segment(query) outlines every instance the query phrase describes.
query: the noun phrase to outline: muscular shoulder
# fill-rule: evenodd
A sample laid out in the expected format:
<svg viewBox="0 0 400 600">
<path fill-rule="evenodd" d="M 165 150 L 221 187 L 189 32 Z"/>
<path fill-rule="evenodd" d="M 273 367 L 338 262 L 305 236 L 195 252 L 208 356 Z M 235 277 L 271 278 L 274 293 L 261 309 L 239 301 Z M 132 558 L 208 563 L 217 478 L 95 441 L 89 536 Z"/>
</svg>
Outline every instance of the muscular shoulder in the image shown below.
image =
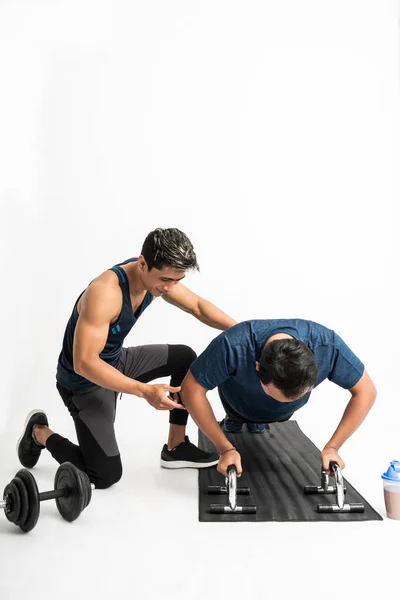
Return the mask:
<svg viewBox="0 0 400 600">
<path fill-rule="evenodd" d="M 91 320 L 107 320 L 111 321 L 120 312 L 122 303 L 122 295 L 117 276 L 111 271 L 106 271 L 92 281 L 83 294 L 80 300 L 78 309 L 80 314 Z"/>
</svg>

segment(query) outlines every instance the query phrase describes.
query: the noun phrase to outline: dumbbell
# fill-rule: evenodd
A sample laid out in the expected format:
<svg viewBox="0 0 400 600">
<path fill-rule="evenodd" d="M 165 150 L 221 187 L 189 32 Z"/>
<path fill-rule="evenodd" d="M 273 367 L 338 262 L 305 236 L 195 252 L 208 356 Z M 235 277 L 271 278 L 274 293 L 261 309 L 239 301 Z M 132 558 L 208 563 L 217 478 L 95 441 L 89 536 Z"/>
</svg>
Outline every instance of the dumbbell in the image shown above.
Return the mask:
<svg viewBox="0 0 400 600">
<path fill-rule="evenodd" d="M 4 509 L 6 518 L 25 532 L 31 531 L 35 526 L 38 520 L 40 512 L 40 502 L 55 498 L 58 511 L 65 520 L 71 522 L 78 518 L 82 511 L 87 507 L 91 500 L 92 490 L 94 486 L 90 481 L 86 473 L 82 472 L 70 462 L 65 462 L 59 466 L 55 476 L 54 484 L 55 490 L 39 493 L 35 478 L 26 468 L 18 471 L 12 481 L 4 488 L 3 501 L 0 501 L 0 508 Z"/>
<path fill-rule="evenodd" d="M 230 465 L 227 469 L 228 476 L 225 479 L 225 487 L 219 486 L 208 486 L 208 494 L 214 494 L 228 495 L 229 499 L 229 506 L 218 504 L 211 504 L 209 509 L 211 513 L 217 514 L 232 513 L 255 514 L 257 510 L 255 505 L 251 505 L 237 506 L 237 495 L 250 495 L 250 488 L 246 487 L 240 488 L 237 487 L 237 473 L 235 465 Z"/>
</svg>

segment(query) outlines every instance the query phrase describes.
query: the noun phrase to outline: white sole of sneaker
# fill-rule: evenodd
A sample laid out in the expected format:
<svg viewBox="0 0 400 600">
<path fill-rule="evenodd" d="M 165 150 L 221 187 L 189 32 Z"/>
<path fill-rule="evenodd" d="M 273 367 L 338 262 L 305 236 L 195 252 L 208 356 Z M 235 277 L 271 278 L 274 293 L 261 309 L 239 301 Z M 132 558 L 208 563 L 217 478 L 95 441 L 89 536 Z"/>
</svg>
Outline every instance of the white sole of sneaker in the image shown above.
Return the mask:
<svg viewBox="0 0 400 600">
<path fill-rule="evenodd" d="M 219 460 L 211 462 L 203 463 L 196 463 L 185 461 L 166 461 L 161 459 L 160 463 L 162 467 L 170 469 L 189 468 L 196 468 L 196 469 L 209 467 L 214 466 L 218 464 Z"/>
<path fill-rule="evenodd" d="M 24 436 L 27 425 L 31 417 L 35 414 L 40 412 L 46 414 L 44 410 L 40 409 L 33 409 L 33 410 L 29 412 L 25 420 L 23 431 L 17 442 L 16 448 L 17 452 L 17 456 L 19 447 L 21 441 Z"/>
</svg>

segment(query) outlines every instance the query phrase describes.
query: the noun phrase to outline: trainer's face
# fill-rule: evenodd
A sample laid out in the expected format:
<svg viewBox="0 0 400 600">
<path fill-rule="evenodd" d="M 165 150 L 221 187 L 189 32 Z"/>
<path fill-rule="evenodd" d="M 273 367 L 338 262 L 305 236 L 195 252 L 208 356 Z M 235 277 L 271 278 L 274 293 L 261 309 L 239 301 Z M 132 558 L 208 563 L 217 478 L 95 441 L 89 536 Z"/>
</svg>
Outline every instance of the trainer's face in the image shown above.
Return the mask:
<svg viewBox="0 0 400 600">
<path fill-rule="evenodd" d="M 154 267 L 149 271 L 145 260 L 143 259 L 139 266 L 144 284 L 147 290 L 155 297 L 159 297 L 171 292 L 178 282 L 185 278 L 185 273 L 167 267 L 163 267 L 161 270 Z"/>
<path fill-rule="evenodd" d="M 299 400 L 307 393 L 312 390 L 308 389 L 304 390 L 298 397 L 292 398 L 287 398 L 280 389 L 278 389 L 275 385 L 271 383 L 267 384 L 263 384 L 260 380 L 260 383 L 265 393 L 277 401 L 283 403 L 287 403 Z M 256 362 L 256 370 L 259 371 L 259 364 L 260 363 Z"/>
</svg>

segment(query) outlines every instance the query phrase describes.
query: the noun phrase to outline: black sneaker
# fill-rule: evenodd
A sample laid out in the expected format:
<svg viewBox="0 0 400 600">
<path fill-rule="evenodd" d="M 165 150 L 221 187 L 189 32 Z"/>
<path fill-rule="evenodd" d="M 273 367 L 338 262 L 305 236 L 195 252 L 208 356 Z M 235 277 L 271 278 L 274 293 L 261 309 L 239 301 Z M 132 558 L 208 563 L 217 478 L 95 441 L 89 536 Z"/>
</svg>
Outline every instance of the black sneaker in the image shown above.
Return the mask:
<svg viewBox="0 0 400 600">
<path fill-rule="evenodd" d="M 35 466 L 39 459 L 42 450 L 46 447 L 37 443 L 36 443 L 33 437 L 33 428 L 36 424 L 48 426 L 48 422 L 47 417 L 44 411 L 39 409 L 35 409 L 30 412 L 26 418 L 24 431 L 18 441 L 17 446 L 17 451 L 19 459 L 22 465 L 27 468 L 31 468 Z"/>
<path fill-rule="evenodd" d="M 217 453 L 205 452 L 190 442 L 188 437 L 185 435 L 185 441 L 179 444 L 176 448 L 169 450 L 167 444 L 164 444 L 161 454 L 161 466 L 165 468 L 203 468 L 216 465 L 219 461 L 219 457 Z"/>
</svg>

